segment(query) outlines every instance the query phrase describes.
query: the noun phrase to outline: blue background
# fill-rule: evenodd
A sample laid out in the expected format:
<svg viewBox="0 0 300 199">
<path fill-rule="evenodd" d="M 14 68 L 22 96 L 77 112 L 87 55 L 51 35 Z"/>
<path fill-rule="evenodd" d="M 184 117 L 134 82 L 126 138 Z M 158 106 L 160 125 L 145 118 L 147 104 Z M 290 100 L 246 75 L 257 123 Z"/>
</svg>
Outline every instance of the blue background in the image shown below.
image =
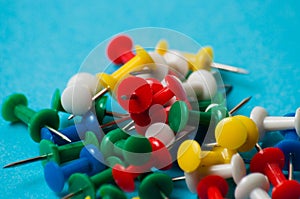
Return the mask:
<svg viewBox="0 0 300 199">
<path fill-rule="evenodd" d="M 84 59 L 93 48 L 101 42 L 114 34 L 131 29 L 151 26 L 169 28 L 183 33 L 194 39 L 202 45 L 211 45 L 214 49 L 216 62 L 226 63 L 242 67 L 250 71 L 250 75 L 239 75 L 226 72 L 222 72 L 224 82 L 234 86 L 233 90 L 228 97 L 228 107 L 232 107 L 244 97 L 253 96 L 252 100 L 237 113 L 248 115 L 252 108 L 257 105 L 265 107 L 271 115 L 281 115 L 293 111 L 299 106 L 300 94 L 299 80 L 300 46 L 299 31 L 300 13 L 300 1 L 224 1 L 161 1 L 154 3 L 150 1 L 140 1 L 136 2 L 124 1 L 65 1 L 0 1 L 0 100 L 14 92 L 21 92 L 28 96 L 30 107 L 36 110 L 50 106 L 51 97 L 55 88 L 63 89 L 70 77 L 77 72 Z M 55 198 L 59 197 L 48 188 L 43 178 L 43 170 L 39 162 L 11 169 L 0 169 L 0 182 L 1 198 Z M 25 126 L 21 124 L 12 125 L 0 118 L 0 166 L 21 159 L 38 155 L 38 145 L 30 139 Z M 178 184 L 172 196 L 192 198 L 197 196 L 189 193 L 183 184 Z"/>
</svg>

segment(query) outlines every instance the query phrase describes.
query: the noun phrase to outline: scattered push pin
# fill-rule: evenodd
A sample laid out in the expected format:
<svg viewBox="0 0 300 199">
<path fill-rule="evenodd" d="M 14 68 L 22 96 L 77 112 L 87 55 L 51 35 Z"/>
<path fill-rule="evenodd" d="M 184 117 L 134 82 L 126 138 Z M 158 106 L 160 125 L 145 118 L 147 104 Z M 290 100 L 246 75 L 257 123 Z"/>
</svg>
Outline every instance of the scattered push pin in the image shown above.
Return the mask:
<svg viewBox="0 0 300 199">
<path fill-rule="evenodd" d="M 139 188 L 138 192 L 141 199 L 151 199 L 155 198 L 160 199 L 164 199 L 168 198 L 171 194 L 173 190 L 173 182 L 171 178 L 167 174 L 159 173 L 154 173 L 146 176 L 142 181 L 139 187 Z"/>
<path fill-rule="evenodd" d="M 124 192 L 123 193 L 120 189 L 113 185 L 109 184 L 104 184 L 106 185 L 102 185 L 98 190 L 96 194 L 96 198 L 99 199 L 127 199 L 127 197 Z"/>
<path fill-rule="evenodd" d="M 38 112 L 36 112 L 31 109 L 27 107 L 28 103 L 27 98 L 22 94 L 13 94 L 5 98 L 7 99 L 3 102 L 2 109 L 2 117 L 7 121 L 13 122 L 17 122 L 21 121 L 28 125 L 29 132 L 32 139 L 36 142 L 40 142 L 41 138 L 41 128 L 45 127 L 66 141 L 71 142 L 71 140 L 60 132 L 56 130 L 59 126 L 59 117 L 56 111 L 49 109 L 44 109 Z"/>
<path fill-rule="evenodd" d="M 97 136 L 98 140 L 101 140 L 104 134 L 99 127 L 99 124 L 97 118 L 94 114 L 93 112 L 89 111 L 82 117 L 81 121 L 75 124 L 59 130 L 62 134 L 66 136 L 73 142 L 79 141 L 85 139 L 85 135 L 87 131 L 91 131 Z M 41 139 L 44 139 L 49 140 L 58 145 L 63 145 L 68 143 L 64 140 L 58 139 L 56 135 L 51 134 L 49 130 L 46 128 L 42 128 L 41 131 Z"/>
<path fill-rule="evenodd" d="M 243 178 L 238 184 L 235 190 L 235 198 L 238 199 L 243 199 L 247 198 L 254 199 L 271 199 L 268 194 L 269 188 L 270 190 L 270 185 L 267 177 L 264 175 L 260 173 L 251 173 Z"/>
<path fill-rule="evenodd" d="M 231 117 L 228 117 L 221 120 L 217 125 L 215 129 L 215 134 L 216 142 L 221 146 L 227 148 L 231 150 L 236 150 L 240 152 L 245 152 L 251 150 L 256 144 L 258 140 L 259 134 L 258 135 L 258 130 L 254 122 L 249 118 L 245 116 L 235 116 Z"/>
<path fill-rule="evenodd" d="M 173 103 L 169 112 L 168 118 L 169 124 L 171 128 L 174 132 L 179 132 L 183 130 L 186 126 L 187 125 L 197 126 L 200 124 L 205 125 L 209 125 L 209 124 L 212 120 L 217 121 L 218 121 L 226 117 L 228 117 L 228 112 L 225 106 L 218 106 L 211 109 L 213 110 L 206 112 L 197 111 L 193 110 L 189 110 L 189 109 L 186 103 L 182 101 L 175 101 L 177 102 Z"/>
<path fill-rule="evenodd" d="M 146 66 L 141 70 L 134 71 L 130 72 L 130 75 L 136 76 L 140 77 L 144 79 L 153 78 L 159 81 L 162 81 L 169 72 L 169 68 L 166 62 L 162 56 L 155 52 L 148 52 L 154 63 Z"/>
<path fill-rule="evenodd" d="M 101 172 L 90 177 L 84 174 L 76 173 L 72 175 L 71 176 L 68 180 L 68 188 L 69 194 L 63 197 L 63 199 L 76 198 L 80 199 L 85 197 L 89 195 L 91 199 L 95 199 L 96 197 L 96 191 L 103 185 L 108 183 L 112 183 L 114 180 L 112 174 L 112 170 L 113 169 L 109 168 Z"/>
<path fill-rule="evenodd" d="M 68 144 L 60 146 L 58 146 L 47 140 L 43 140 L 41 141 L 39 146 L 40 150 L 40 156 L 19 161 L 5 165 L 3 168 L 7 168 L 14 167 L 21 165 L 26 164 L 33 162 L 42 160 L 42 164 L 45 165 L 48 161 L 53 161 L 59 164 L 73 160 L 79 158 L 79 155 L 81 150 L 84 146 L 84 144 L 93 144 L 99 146 L 99 143 L 97 138 L 94 133 L 90 132 L 86 132 L 85 139 L 84 143 L 80 141 L 78 142 Z"/>
<path fill-rule="evenodd" d="M 293 162 L 293 166 L 292 164 L 294 170 L 299 171 L 300 169 L 300 155 L 299 151 L 300 145 L 299 137 L 295 130 L 293 129 L 288 129 L 290 130 L 286 130 L 280 131 L 281 133 L 284 137 L 284 139 L 276 144 L 275 147 L 279 148 L 284 154 L 285 158 L 285 161 L 284 170 L 288 170 L 291 165 L 291 162 Z M 295 115 L 296 114 L 288 114 L 284 116 L 289 116 L 291 117 Z"/>
<path fill-rule="evenodd" d="M 264 133 L 267 131 L 285 130 L 290 129 L 295 129 L 298 135 L 300 135 L 300 108 L 297 109 L 294 117 L 288 117 L 272 116 L 268 116 L 268 114 L 266 110 L 262 107 L 257 106 L 256 108 L 255 106 L 251 112 L 250 117 L 256 124 L 259 130 L 260 135 L 260 139 L 264 137 Z"/>
<path fill-rule="evenodd" d="M 205 167 L 199 166 L 195 171 L 191 172 L 185 172 L 184 175 L 187 186 L 191 192 L 195 193 L 196 192 L 196 188 L 199 181 L 206 176 L 211 175 L 216 175 L 220 176 L 225 179 L 232 178 L 237 185 L 246 174 L 246 168 L 245 164 L 243 160 L 238 153 L 234 155 L 233 155 L 229 164 L 219 164 Z M 182 177 L 178 178 L 181 179 Z"/>
<path fill-rule="evenodd" d="M 188 100 L 184 89 L 180 80 L 174 76 L 172 75 L 168 75 L 165 77 L 165 81 L 167 85 L 161 90 L 154 94 L 152 100 L 152 104 L 157 104 L 164 105 L 175 96 L 178 100 L 181 100 L 187 103 L 188 107 L 190 108 L 191 106 Z"/>
<path fill-rule="evenodd" d="M 66 163 L 60 166 L 55 162 L 49 162 L 45 165 L 44 170 L 44 175 L 46 182 L 51 189 L 55 192 L 60 192 L 63 190 L 65 182 L 73 173 L 84 173 L 90 176 L 94 175 L 106 168 L 107 167 L 103 164 L 104 160 L 102 155 L 96 146 L 92 145 L 87 145 L 81 150 L 79 159 L 74 160 Z"/>
<path fill-rule="evenodd" d="M 125 64 L 135 56 L 133 52 L 132 51 L 133 46 L 133 42 L 131 38 L 125 35 L 119 35 L 115 37 L 108 43 L 107 50 L 106 52 L 109 59 L 114 63 L 118 65 Z"/>
<path fill-rule="evenodd" d="M 217 164 L 224 164 L 230 162 L 231 158 L 234 153 L 234 152 L 230 151 L 225 148 L 217 147 L 215 148 L 211 151 L 202 151 L 200 146 L 197 141 L 193 140 L 185 140 L 180 146 L 177 152 L 177 160 L 180 167 L 184 172 L 193 172 L 199 167 L 211 166 Z"/>
<path fill-rule="evenodd" d="M 103 154 L 104 157 L 107 158 L 111 156 L 116 156 L 121 155 L 117 152 L 119 152 L 116 148 L 115 143 L 117 143 L 119 141 L 125 141 L 130 135 L 126 133 L 126 132 L 119 128 L 117 128 L 107 133 L 103 138 L 100 145 L 100 150 Z"/>
<path fill-rule="evenodd" d="M 99 123 L 102 123 L 105 116 L 117 117 L 118 118 L 126 117 L 129 115 L 125 113 L 122 113 L 114 112 L 107 110 L 106 106 L 107 104 L 108 96 L 102 96 L 102 97 L 97 99 L 95 102 L 95 110 L 98 120 Z"/>
<path fill-rule="evenodd" d="M 183 54 L 189 62 L 189 65 L 190 69 L 195 70 L 203 69 L 210 70 L 211 67 L 219 69 L 226 70 L 233 72 L 244 74 L 248 74 L 249 73 L 247 70 L 240 68 L 223 64 L 212 62 L 213 58 L 213 52 L 212 48 L 208 46 L 203 48 L 199 50 L 197 54 L 185 53 L 183 53 Z M 156 50 L 159 54 L 164 55 L 167 51 L 168 53 L 168 44 L 166 40 L 162 40 L 158 42 L 156 46 Z"/>
<path fill-rule="evenodd" d="M 192 100 L 209 100 L 213 98 L 216 94 L 218 88 L 216 80 L 212 73 L 206 70 L 198 70 L 193 72 L 192 72 L 187 79 L 187 81 L 182 84 L 186 92 L 188 97 Z M 196 97 L 198 99 L 192 99 Z"/>
<path fill-rule="evenodd" d="M 67 86 L 64 90 L 61 96 L 61 103 L 63 107 L 64 110 L 71 114 L 68 119 L 72 119 L 75 115 L 81 115 L 85 114 L 86 111 L 91 109 L 92 105 L 93 97 L 95 94 L 99 89 L 98 78 L 97 80 L 96 76 L 89 73 L 82 72 L 76 74 L 70 78 L 67 84 Z"/>
<path fill-rule="evenodd" d="M 252 159 L 250 163 L 250 172 L 258 172 L 262 173 L 266 175 L 273 186 L 272 194 L 272 198 L 275 199 L 289 198 L 292 199 L 300 199 L 300 183 L 294 180 L 290 180 L 286 179 L 286 178 L 282 172 L 283 167 L 285 158 L 283 154 L 280 149 L 276 148 L 264 148 L 256 154 Z"/>
<path fill-rule="evenodd" d="M 59 89 L 56 89 L 53 94 L 52 96 L 51 103 L 51 109 L 52 109 L 58 112 L 58 111 L 61 112 L 66 112 L 63 107 L 61 103 L 61 94 Z"/>
<path fill-rule="evenodd" d="M 228 191 L 229 187 L 225 179 L 217 175 L 209 175 L 204 178 L 198 183 L 197 188 L 198 197 L 202 199 L 223 199 L 226 195 Z"/>
<path fill-rule="evenodd" d="M 122 80 L 118 87 L 117 92 L 117 99 L 120 105 L 126 110 L 130 113 L 139 113 L 143 112 L 149 108 L 152 102 L 152 98 L 150 94 L 150 97 L 149 94 L 153 92 L 152 91 L 150 86 L 147 81 L 141 78 L 132 76 L 126 78 Z"/>
</svg>

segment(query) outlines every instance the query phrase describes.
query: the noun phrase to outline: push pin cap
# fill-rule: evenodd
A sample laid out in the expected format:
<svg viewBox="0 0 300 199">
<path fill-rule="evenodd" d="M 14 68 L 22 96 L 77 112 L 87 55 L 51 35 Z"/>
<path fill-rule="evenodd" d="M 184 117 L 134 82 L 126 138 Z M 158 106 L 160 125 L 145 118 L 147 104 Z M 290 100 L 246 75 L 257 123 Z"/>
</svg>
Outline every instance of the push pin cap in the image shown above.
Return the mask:
<svg viewBox="0 0 300 199">
<path fill-rule="evenodd" d="M 120 35 L 118 36 L 117 36 L 111 40 L 107 48 L 107 54 L 108 58 L 116 64 L 123 64 L 130 60 L 130 59 L 134 57 L 134 54 L 131 52 L 133 47 L 133 43 L 131 38 L 125 35 Z"/>
<path fill-rule="evenodd" d="M 151 94 L 152 92 L 151 88 L 147 81 L 141 78 L 132 76 L 123 80 L 119 85 L 117 91 L 117 99 L 121 106 L 130 113 L 140 113 L 148 109 L 151 104 L 152 100 Z"/>
</svg>

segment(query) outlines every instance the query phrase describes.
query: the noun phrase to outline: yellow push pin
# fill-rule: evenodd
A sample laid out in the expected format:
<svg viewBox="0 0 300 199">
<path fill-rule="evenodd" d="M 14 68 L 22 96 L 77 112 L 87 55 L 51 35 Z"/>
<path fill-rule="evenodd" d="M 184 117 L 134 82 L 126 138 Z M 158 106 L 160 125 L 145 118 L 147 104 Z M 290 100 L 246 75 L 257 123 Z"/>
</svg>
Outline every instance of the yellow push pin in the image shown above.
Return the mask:
<svg viewBox="0 0 300 199">
<path fill-rule="evenodd" d="M 109 91 L 114 91 L 118 82 L 122 79 L 123 79 L 130 75 L 130 72 L 135 71 L 142 70 L 144 67 L 148 66 L 155 67 L 155 66 L 154 62 L 149 54 L 140 46 L 136 46 L 136 54 L 132 59 L 127 62 L 121 67 L 110 75 L 105 73 L 101 73 L 97 74 L 101 86 L 105 88 L 103 89 Z"/>
<path fill-rule="evenodd" d="M 191 172 L 197 169 L 200 164 L 201 160 L 200 154 L 201 152 L 201 148 L 199 144 L 199 143 L 194 140 L 185 140 L 180 146 L 178 149 L 177 154 L 177 160 L 180 167 L 183 171 L 187 172 Z"/>
<path fill-rule="evenodd" d="M 184 57 L 188 60 L 189 69 L 193 71 L 200 70 L 198 69 L 203 69 L 210 70 L 212 66 L 214 68 L 215 68 L 229 71 L 243 74 L 247 74 L 249 73 L 247 70 L 233 66 L 223 64 L 219 63 L 213 62 L 213 49 L 209 46 L 208 46 L 201 48 L 196 54 L 188 53 L 182 53 Z M 160 54 L 160 55 L 164 55 L 168 50 L 168 44 L 166 40 L 161 40 L 157 43 L 156 48 L 156 52 Z"/>
<path fill-rule="evenodd" d="M 218 144 L 223 147 L 227 148 L 231 150 L 236 150 L 242 152 L 248 151 L 252 149 L 255 145 L 257 142 L 259 136 L 257 127 L 253 121 L 249 118 L 245 116 L 232 116 L 234 117 L 229 117 L 225 118 L 218 123 L 215 130 L 215 136 L 217 144 Z"/>
</svg>

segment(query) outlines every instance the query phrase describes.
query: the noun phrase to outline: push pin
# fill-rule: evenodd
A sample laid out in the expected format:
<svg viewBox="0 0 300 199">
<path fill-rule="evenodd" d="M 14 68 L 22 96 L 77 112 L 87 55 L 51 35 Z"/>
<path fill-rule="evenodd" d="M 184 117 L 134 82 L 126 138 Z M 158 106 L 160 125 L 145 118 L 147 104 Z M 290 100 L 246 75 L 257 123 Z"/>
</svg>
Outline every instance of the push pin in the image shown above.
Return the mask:
<svg viewBox="0 0 300 199">
<path fill-rule="evenodd" d="M 82 72 L 84 73 L 78 73 L 71 77 L 68 82 L 66 87 L 63 92 L 61 98 L 61 103 L 63 107 L 63 109 L 67 111 L 68 113 L 72 113 L 69 117 L 68 119 L 72 119 L 74 116 L 73 114 L 77 115 L 81 115 L 85 114 L 86 110 L 90 110 L 92 106 L 93 97 L 98 90 L 99 90 L 98 85 L 98 80 L 95 75 L 88 73 Z"/>
<path fill-rule="evenodd" d="M 96 98 L 95 105 L 95 110 L 98 121 L 102 124 L 104 117 L 107 116 L 115 117 L 120 118 L 127 117 L 128 115 L 129 114 L 114 112 L 107 110 L 106 106 L 107 104 L 108 96 L 103 96 L 97 99 Z"/>
<path fill-rule="evenodd" d="M 132 53 L 133 43 L 131 38 L 125 35 L 119 35 L 115 37 L 108 43 L 107 50 L 106 52 L 108 57 L 114 64 L 121 65 L 126 63 L 130 60 L 135 56 L 133 52 Z"/>
<path fill-rule="evenodd" d="M 200 146 L 198 142 L 194 140 L 185 140 L 180 146 L 177 152 L 177 159 L 179 166 L 183 171 L 187 172 L 191 172 L 195 171 L 198 167 L 202 167 L 209 166 L 217 164 L 224 164 L 230 162 L 232 156 L 235 152 L 228 150 L 225 148 L 219 147 L 215 147 L 210 151 L 202 151 Z"/>
<path fill-rule="evenodd" d="M 295 180 L 290 180 L 286 179 L 286 178 L 282 172 L 282 169 L 284 165 L 285 158 L 283 154 L 280 149 L 276 148 L 265 148 L 255 154 L 250 163 L 250 172 L 257 172 L 262 173 L 266 175 L 273 186 L 272 195 L 272 199 L 280 199 L 285 198 L 296 199 L 300 198 L 300 183 Z"/>
<path fill-rule="evenodd" d="M 81 150 L 84 146 L 84 144 L 94 144 L 95 146 L 99 146 L 99 142 L 94 133 L 90 132 L 87 132 L 85 136 L 85 141 L 83 142 L 80 141 L 60 146 L 58 146 L 47 140 L 41 140 L 40 144 L 39 145 L 40 152 L 40 156 L 35 157 L 8 164 L 3 167 L 4 168 L 16 167 L 17 166 L 41 160 L 43 165 L 50 161 L 53 161 L 59 164 L 60 164 L 79 158 L 79 155 Z"/>
<path fill-rule="evenodd" d="M 146 80 L 138 77 L 132 76 L 126 78 L 122 80 L 118 87 L 117 92 L 117 99 L 119 103 L 124 109 L 130 113 L 139 113 L 143 112 L 149 108 L 152 102 L 152 98 L 150 94 L 150 97 L 149 94 L 153 92 L 152 91 L 150 86 Z"/>
<path fill-rule="evenodd" d="M 120 199 L 127 199 L 127 197 L 124 192 L 123 193 L 120 189 L 113 185 L 109 184 L 104 184 L 106 185 L 102 185 L 97 191 L 96 196 L 97 199 L 103 198 L 101 199 L 115 199 L 113 198 Z"/>
<path fill-rule="evenodd" d="M 205 70 L 197 70 L 199 71 L 194 71 L 187 79 L 187 81 L 182 84 L 186 92 L 188 97 L 189 97 L 193 100 L 208 100 L 212 99 L 215 95 L 217 91 L 218 87 L 217 88 L 217 83 L 214 76 L 209 71 Z M 192 99 L 196 97 L 198 98 L 196 99 Z"/>
<path fill-rule="evenodd" d="M 121 65 L 126 63 L 134 57 L 135 55 L 132 51 L 133 44 L 132 40 L 129 36 L 125 35 L 119 35 L 112 39 L 107 48 L 107 55 L 111 61 L 118 65 Z M 158 53 L 154 52 L 148 52 L 148 53 L 153 60 L 156 66 L 155 69 L 147 67 L 144 69 L 138 71 L 134 71 L 130 72 L 131 75 L 138 76 L 144 78 L 154 77 L 160 81 L 166 76 L 168 72 L 168 68 L 165 66 L 167 65 L 164 59 Z"/>
<path fill-rule="evenodd" d="M 191 106 L 188 100 L 184 89 L 180 80 L 179 79 L 172 75 L 168 75 L 165 77 L 165 81 L 167 85 L 161 90 L 154 94 L 152 100 L 152 104 L 157 104 L 164 105 L 175 96 L 176 98 L 176 99 L 184 101 L 188 106 L 190 109 L 191 107 Z"/>
<path fill-rule="evenodd" d="M 126 132 L 119 128 L 117 128 L 107 133 L 103 138 L 100 144 L 100 150 L 105 158 L 107 158 L 111 156 L 115 156 L 118 155 L 117 149 L 115 149 L 115 143 L 122 140 L 126 140 L 130 135 L 126 133 Z"/>
<path fill-rule="evenodd" d="M 81 121 L 80 122 L 75 124 L 59 130 L 62 134 L 66 136 L 73 142 L 80 141 L 81 139 L 85 139 L 85 133 L 88 131 L 92 131 L 97 136 L 98 140 L 102 140 L 103 134 L 103 133 L 99 127 L 99 124 L 97 119 L 93 112 L 89 111 L 83 116 Z M 58 139 L 56 135 L 51 134 L 49 130 L 46 128 L 42 128 L 41 131 L 41 138 L 44 139 L 51 141 L 54 143 L 58 145 L 63 145 L 68 143 L 64 140 Z"/>
<path fill-rule="evenodd" d="M 232 117 L 228 117 L 221 120 L 217 125 L 215 129 L 215 134 L 216 142 L 221 146 L 227 148 L 231 150 L 236 150 L 240 152 L 245 152 L 251 150 L 256 144 L 258 140 L 259 135 L 258 130 L 255 123 L 249 118 L 245 116 L 234 116 Z"/>
<path fill-rule="evenodd" d="M 236 187 L 235 192 L 235 198 L 238 199 L 243 199 L 247 198 L 254 199 L 271 199 L 268 194 L 269 188 L 270 190 L 270 185 L 267 177 L 264 175 L 260 173 L 251 173 L 243 178 L 238 184 Z"/>
<path fill-rule="evenodd" d="M 53 94 L 52 96 L 51 105 L 51 109 L 52 109 L 58 112 L 66 112 L 63 107 L 61 103 L 61 94 L 59 89 L 56 89 Z"/>
<path fill-rule="evenodd" d="M 96 146 L 92 145 L 88 145 L 83 147 L 80 153 L 79 159 L 74 160 L 66 163 L 61 166 L 54 162 L 49 162 L 45 165 L 44 170 L 44 175 L 46 182 L 51 189 L 55 192 L 61 192 L 63 189 L 66 181 L 72 174 L 77 173 L 84 173 L 90 176 L 94 175 L 106 168 L 107 167 L 103 164 L 104 160 L 102 155 Z"/>
<path fill-rule="evenodd" d="M 173 190 L 173 182 L 171 178 L 167 174 L 159 173 L 154 173 L 146 176 L 142 181 L 139 187 L 138 193 L 139 193 L 140 198 L 145 199 L 151 199 L 155 198 L 160 199 L 160 198 L 167 199 L 171 194 Z"/>
<path fill-rule="evenodd" d="M 113 169 L 109 168 L 101 172 L 90 177 L 85 174 L 78 173 L 72 174 L 68 180 L 68 188 L 69 194 L 63 197 L 62 199 L 76 198 L 80 199 L 85 197 L 89 195 L 91 199 L 95 199 L 96 197 L 96 192 L 102 185 L 110 183 L 114 181 L 112 174 L 112 170 Z"/>
<path fill-rule="evenodd" d="M 284 166 L 284 170 L 288 170 L 291 164 L 289 163 L 292 162 L 288 159 L 293 159 L 291 160 L 295 163 L 294 164 L 293 166 L 296 171 L 299 171 L 300 169 L 300 154 L 299 152 L 300 144 L 299 140 L 286 140 L 286 139 L 281 141 L 274 146 L 275 147 L 279 148 L 284 154 L 285 158 L 286 157 Z M 287 158 L 288 157 L 290 158 Z"/>
<path fill-rule="evenodd" d="M 183 54 L 187 60 L 188 60 L 190 69 L 194 71 L 195 70 L 203 69 L 210 70 L 211 67 L 219 69 L 226 70 L 233 72 L 244 74 L 248 74 L 249 73 L 247 70 L 233 66 L 226 65 L 218 63 L 212 62 L 213 58 L 213 51 L 211 47 L 207 46 L 199 50 L 197 54 L 185 53 L 183 53 Z M 156 46 L 156 50 L 159 54 L 164 55 L 167 51 L 168 53 L 168 44 L 166 40 L 160 40 Z"/>
<path fill-rule="evenodd" d="M 48 129 L 57 135 L 61 138 L 71 143 L 71 140 L 60 132 L 56 130 L 59 126 L 59 117 L 56 111 L 49 109 L 44 109 L 38 112 L 36 112 L 31 109 L 27 107 L 28 103 L 27 98 L 22 94 L 13 94 L 5 98 L 7 99 L 3 102 L 2 109 L 2 117 L 7 121 L 13 122 L 17 122 L 21 121 L 26 124 L 27 124 L 30 135 L 34 142 L 40 142 L 41 138 L 41 129 L 44 127 Z"/>
<path fill-rule="evenodd" d="M 149 55 L 152 59 L 154 63 L 147 65 L 142 69 L 141 70 L 137 70 L 130 72 L 130 75 L 136 76 L 140 77 L 144 79 L 153 78 L 159 80 L 157 81 L 162 81 L 169 72 L 169 67 L 166 62 L 164 58 L 157 53 L 155 52 L 150 52 L 152 51 L 148 52 Z"/>
<path fill-rule="evenodd" d="M 250 117 L 256 124 L 259 130 L 261 140 L 264 136 L 265 131 L 275 131 L 280 130 L 295 129 L 299 137 L 300 133 L 300 108 L 297 109 L 294 117 L 288 117 L 272 116 L 268 116 L 268 114 L 266 110 L 262 107 L 257 106 L 256 108 L 255 106 L 251 112 Z"/>
<path fill-rule="evenodd" d="M 205 177 L 198 183 L 197 188 L 197 193 L 199 198 L 204 199 L 223 199 L 226 195 L 228 191 L 229 187 L 225 179 L 217 175 L 210 175 Z"/>
<path fill-rule="evenodd" d="M 246 167 L 243 160 L 237 152 L 236 154 L 232 156 L 231 161 L 229 164 L 219 164 L 206 167 L 203 167 L 199 166 L 195 171 L 191 172 L 185 172 L 184 174 L 186 183 L 190 191 L 194 193 L 196 192 L 197 186 L 200 180 L 206 176 L 211 175 L 216 175 L 220 176 L 225 179 L 232 178 L 237 185 L 246 174 Z"/>
<path fill-rule="evenodd" d="M 204 112 L 193 110 L 189 110 L 189 109 L 186 103 L 182 101 L 175 101 L 177 102 L 173 103 L 169 112 L 168 119 L 169 124 L 171 128 L 174 132 L 179 132 L 183 130 L 186 126 L 187 125 L 197 126 L 200 124 L 205 125 L 209 125 L 211 121 L 218 121 L 226 117 L 228 117 L 228 112 L 225 106 L 220 106 L 220 105 L 215 107 L 210 110 L 212 111 Z"/>
</svg>

